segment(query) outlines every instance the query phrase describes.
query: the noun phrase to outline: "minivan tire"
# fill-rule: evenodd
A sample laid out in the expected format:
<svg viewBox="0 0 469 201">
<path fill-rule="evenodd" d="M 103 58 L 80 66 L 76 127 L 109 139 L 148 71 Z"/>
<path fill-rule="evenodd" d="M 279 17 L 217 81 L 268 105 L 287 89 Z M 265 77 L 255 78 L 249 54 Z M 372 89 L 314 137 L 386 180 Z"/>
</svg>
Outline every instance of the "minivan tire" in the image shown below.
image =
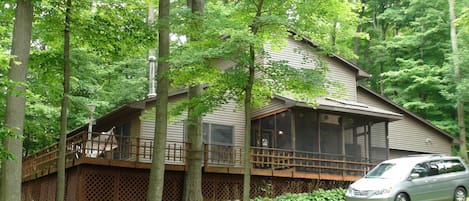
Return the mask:
<svg viewBox="0 0 469 201">
<path fill-rule="evenodd" d="M 460 187 L 456 188 L 456 189 L 454 193 L 454 201 L 466 201 L 467 194 L 465 189 L 461 187 Z"/>
<path fill-rule="evenodd" d="M 400 194 L 397 194 L 394 200 L 395 201 L 410 201 L 410 200 L 407 194 L 403 193 L 398 193 Z"/>
</svg>

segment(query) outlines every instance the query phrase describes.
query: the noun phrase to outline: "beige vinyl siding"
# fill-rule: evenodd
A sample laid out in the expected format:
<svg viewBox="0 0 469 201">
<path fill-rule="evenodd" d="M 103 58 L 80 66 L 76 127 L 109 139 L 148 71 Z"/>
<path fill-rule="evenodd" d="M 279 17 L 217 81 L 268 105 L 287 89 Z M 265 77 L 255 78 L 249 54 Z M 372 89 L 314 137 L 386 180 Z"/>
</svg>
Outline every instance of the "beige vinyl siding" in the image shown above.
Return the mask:
<svg viewBox="0 0 469 201">
<path fill-rule="evenodd" d="M 272 60 L 279 61 L 287 61 L 290 66 L 297 68 L 315 69 L 319 64 L 318 58 L 319 58 L 328 64 L 329 71 L 326 76 L 331 81 L 338 83 L 340 87 L 338 88 L 332 88 L 328 91 L 332 96 L 336 96 L 340 99 L 356 101 L 356 72 L 340 63 L 328 57 L 324 56 L 318 57 L 318 53 L 310 45 L 303 42 L 288 38 L 286 45 L 279 50 L 277 48 L 273 49 L 267 44 L 265 47 L 266 51 L 270 54 Z"/>
<path fill-rule="evenodd" d="M 154 138 L 155 124 L 154 114 L 154 110 L 151 109 L 154 107 L 154 102 L 147 103 L 145 111 L 142 112 L 141 121 L 141 142 L 142 148 L 140 149 L 140 153 L 144 152 L 143 146 L 146 145 L 147 147 Z M 184 119 L 186 119 L 187 114 L 185 113 L 179 117 L 174 120 L 170 121 L 168 125 L 167 132 L 167 146 L 182 146 L 184 141 L 184 135 L 183 137 L 184 127 Z M 152 154 L 149 149 L 146 149 L 145 158 L 141 157 L 139 161 L 146 162 L 151 162 L 149 156 Z M 178 96 L 176 97 L 171 97 L 169 101 L 173 103 L 185 97 L 183 96 Z M 183 161 L 176 162 L 172 160 L 166 160 L 165 163 L 168 164 L 183 164 Z M 181 156 L 185 154 L 180 151 L 176 151 L 171 153 L 174 157 Z"/>
<path fill-rule="evenodd" d="M 217 124 L 229 126 L 233 126 L 233 142 L 234 146 L 242 147 L 244 144 L 244 122 L 245 124 L 244 117 L 244 109 L 239 107 L 236 102 L 230 101 L 229 103 L 225 104 L 220 108 L 215 110 L 213 113 L 207 114 L 203 117 L 203 122 L 206 123 Z"/>
<path fill-rule="evenodd" d="M 389 123 L 389 149 L 405 150 L 426 153 L 438 153 L 451 154 L 451 145 L 449 140 L 438 132 L 426 125 L 408 115 L 404 114 L 403 119 Z M 360 102 L 373 106 L 398 113 L 402 113 L 400 110 L 384 102 L 361 90 L 358 90 L 358 102 Z"/>
<path fill-rule="evenodd" d="M 330 94 L 339 96 L 339 99 L 342 99 L 352 101 L 357 101 L 356 89 L 357 85 L 356 84 L 356 72 L 348 68 L 336 61 L 329 58 L 327 59 L 329 66 L 329 71 L 326 76 L 328 80 L 335 83 L 339 83 L 339 88 L 332 88 L 332 91 L 329 91 Z"/>
<path fill-rule="evenodd" d="M 237 104 L 235 102 L 231 102 L 224 105 L 220 108 L 215 110 L 213 113 L 207 114 L 203 118 L 203 122 L 208 123 L 224 125 L 229 126 L 233 126 L 233 142 L 234 146 L 243 146 L 244 140 L 244 111 L 238 108 Z M 187 117 L 187 113 L 185 113 L 173 121 L 172 120 L 168 126 L 167 135 L 167 145 L 172 146 L 181 146 L 184 141 L 185 143 L 184 130 L 184 121 Z M 155 127 L 154 119 L 142 119 L 141 129 L 142 133 L 141 134 L 142 138 L 147 139 L 153 139 L 153 135 Z M 166 161 L 167 164 L 179 164 L 183 162 L 176 163 L 173 161 Z M 145 112 L 151 112 L 151 106 L 147 106 Z M 141 161 L 147 162 L 151 162 L 148 157 L 147 159 L 141 158 Z M 184 154 L 176 150 L 176 155 Z M 143 148 L 141 148 L 140 152 L 143 152 Z M 177 101 L 174 99 L 170 101 Z"/>
<path fill-rule="evenodd" d="M 390 157 L 388 158 L 392 159 L 396 158 L 403 157 L 411 155 L 420 154 L 419 152 L 406 151 L 400 150 L 390 150 Z"/>
<path fill-rule="evenodd" d="M 281 110 L 286 108 L 285 102 L 277 99 L 272 99 L 272 101 L 268 104 L 259 108 L 254 109 L 251 113 L 252 118 L 255 118 L 262 115 L 277 111 Z"/>
</svg>

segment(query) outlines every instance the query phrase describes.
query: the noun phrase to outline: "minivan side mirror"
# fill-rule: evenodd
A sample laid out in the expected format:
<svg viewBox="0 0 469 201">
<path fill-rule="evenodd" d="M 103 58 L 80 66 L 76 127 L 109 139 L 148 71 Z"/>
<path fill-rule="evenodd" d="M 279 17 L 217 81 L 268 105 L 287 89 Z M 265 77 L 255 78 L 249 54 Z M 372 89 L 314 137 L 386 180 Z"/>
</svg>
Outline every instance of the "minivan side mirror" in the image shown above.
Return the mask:
<svg viewBox="0 0 469 201">
<path fill-rule="evenodd" d="M 412 180 L 416 179 L 420 177 L 420 174 L 416 173 L 411 173 L 408 179 L 408 180 Z"/>
</svg>

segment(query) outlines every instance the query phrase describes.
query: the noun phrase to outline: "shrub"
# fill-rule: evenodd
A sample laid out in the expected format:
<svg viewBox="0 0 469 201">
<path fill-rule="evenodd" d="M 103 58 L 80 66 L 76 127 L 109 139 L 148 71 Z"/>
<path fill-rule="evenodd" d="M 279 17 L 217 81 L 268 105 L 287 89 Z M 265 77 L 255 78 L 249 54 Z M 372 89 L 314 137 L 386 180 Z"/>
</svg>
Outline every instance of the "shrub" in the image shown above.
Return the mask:
<svg viewBox="0 0 469 201">
<path fill-rule="evenodd" d="M 296 194 L 288 193 L 275 198 L 256 198 L 251 201 L 344 201 L 345 199 L 345 189 L 339 188 L 340 189 L 324 190 L 320 189 L 315 191 L 311 193 L 304 193 Z"/>
</svg>

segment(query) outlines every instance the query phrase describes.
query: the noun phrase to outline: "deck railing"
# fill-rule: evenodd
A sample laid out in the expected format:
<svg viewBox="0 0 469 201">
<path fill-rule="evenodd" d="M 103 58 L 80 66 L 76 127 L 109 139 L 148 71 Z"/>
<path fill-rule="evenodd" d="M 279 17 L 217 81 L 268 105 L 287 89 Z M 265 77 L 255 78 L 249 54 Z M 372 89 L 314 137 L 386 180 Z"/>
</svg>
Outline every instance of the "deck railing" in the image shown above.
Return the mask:
<svg viewBox="0 0 469 201">
<path fill-rule="evenodd" d="M 251 163 L 250 165 L 253 170 L 264 170 L 277 171 L 292 170 L 305 173 L 324 173 L 338 175 L 361 176 L 377 163 L 371 162 L 366 159 L 342 155 L 306 152 L 291 150 L 256 147 L 251 147 Z M 103 165 L 102 161 L 122 161 L 142 163 L 151 163 L 154 144 L 153 139 L 128 136 L 123 136 L 101 133 L 93 133 L 91 140 L 88 140 L 87 133 L 73 136 L 67 139 L 66 154 L 66 159 L 67 167 L 73 166 L 84 161 L 89 162 L 95 162 Z M 242 169 L 244 162 L 244 147 L 218 144 L 206 144 L 204 147 L 204 159 L 203 163 L 205 168 L 212 167 L 218 168 L 222 167 L 237 168 Z M 54 144 L 46 148 L 23 159 L 23 179 L 27 180 L 52 173 L 56 171 L 58 152 L 58 144 Z M 177 165 L 184 166 L 189 145 L 183 142 L 175 142 L 167 141 L 165 149 L 165 164 L 170 165 Z"/>
</svg>

